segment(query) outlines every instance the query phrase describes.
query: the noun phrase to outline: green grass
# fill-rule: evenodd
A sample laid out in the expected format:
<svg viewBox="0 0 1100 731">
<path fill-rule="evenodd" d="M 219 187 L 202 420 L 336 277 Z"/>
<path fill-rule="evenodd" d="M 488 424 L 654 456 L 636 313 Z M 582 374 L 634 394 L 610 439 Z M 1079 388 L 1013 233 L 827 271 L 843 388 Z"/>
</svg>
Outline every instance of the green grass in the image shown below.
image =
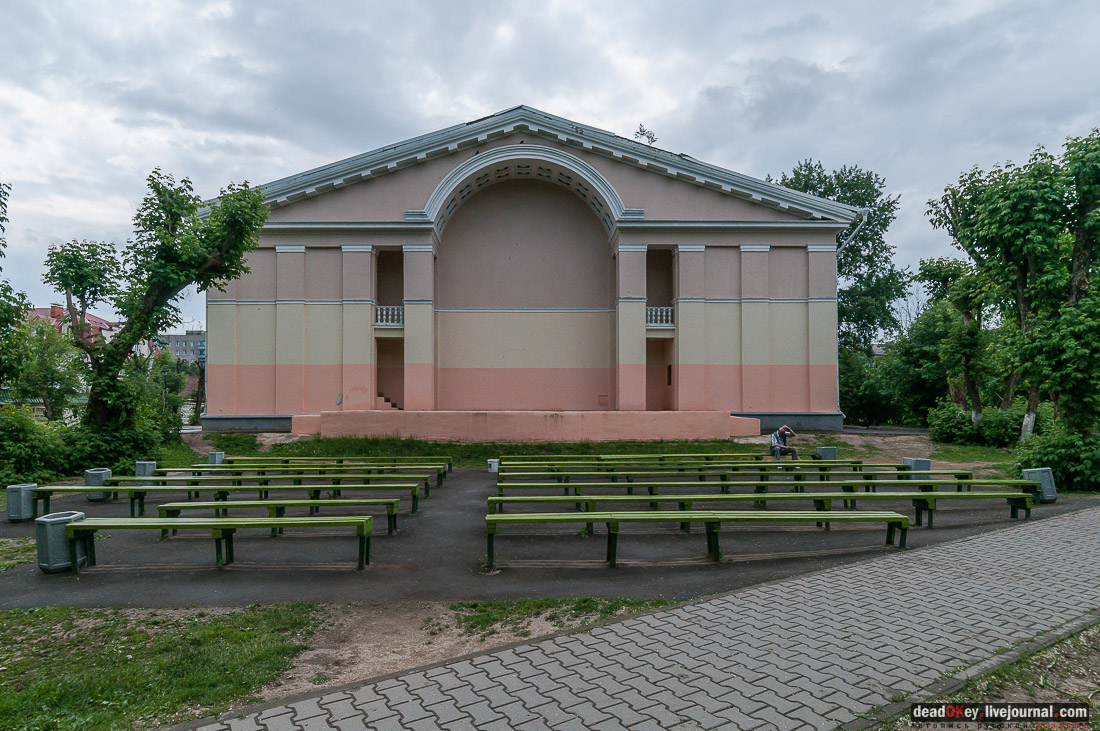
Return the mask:
<svg viewBox="0 0 1100 731">
<path fill-rule="evenodd" d="M 29 538 L 0 538 L 0 573 L 12 568 L 36 560 L 36 546 L 34 540 Z"/>
<path fill-rule="evenodd" d="M 249 433 L 225 432 L 216 432 L 207 435 L 207 439 L 215 446 L 216 450 L 239 456 L 249 456 L 259 454 L 259 447 L 256 435 Z"/>
<path fill-rule="evenodd" d="M 934 442 L 935 448 L 930 457 L 935 460 L 950 462 L 981 462 L 1008 463 L 1013 461 L 1014 457 L 1010 451 L 1002 448 L 973 445 L 950 444 Z"/>
<path fill-rule="evenodd" d="M 292 659 L 305 648 L 301 641 L 310 629 L 316 606 L 302 603 L 251 607 L 212 617 L 203 612 L 130 614 L 117 610 L 92 610 L 61 607 L 0 611 L 0 675 L 3 691 L 0 695 L 0 729 L 115 731 L 119 729 L 154 728 L 225 710 L 230 703 L 255 702 L 255 693 L 290 667 Z"/>
<path fill-rule="evenodd" d="M 205 460 L 205 455 L 201 455 L 189 447 L 186 443 L 181 441 L 162 445 L 156 456 L 157 467 L 169 468 L 186 467 Z"/>
<path fill-rule="evenodd" d="M 1087 702 L 1091 704 L 1090 715 L 1093 725 L 1100 716 L 1100 692 L 1097 677 L 1100 672 L 1100 625 L 1095 625 L 1039 652 L 998 668 L 990 673 L 968 682 L 954 694 L 930 700 L 929 702 L 958 702 L 962 703 L 997 702 L 1010 699 L 1016 701 Z M 924 724 L 913 724 L 907 714 L 882 726 L 889 731 L 924 728 Z"/>
<path fill-rule="evenodd" d="M 519 636 L 530 636 L 530 621 L 541 617 L 557 628 L 600 621 L 624 614 L 640 612 L 667 606 L 674 603 L 668 600 L 602 599 L 588 597 L 576 598 L 555 598 L 547 597 L 532 599 L 460 602 L 450 605 L 452 621 L 466 633 L 486 637 L 503 630 L 508 630 Z M 435 627 L 426 625 L 425 629 L 431 630 Z"/>
<path fill-rule="evenodd" d="M 492 442 L 470 443 L 391 438 L 318 438 L 279 445 L 272 448 L 271 454 L 291 456 L 447 456 L 454 458 L 456 467 L 473 468 L 486 468 L 487 459 L 508 455 L 566 455 L 709 452 L 756 454 L 766 451 L 766 447 L 758 444 L 738 444 L 726 440 L 694 441 L 645 441 L 522 443 Z M 224 451 L 231 454 L 248 454 L 227 447 Z"/>
</svg>

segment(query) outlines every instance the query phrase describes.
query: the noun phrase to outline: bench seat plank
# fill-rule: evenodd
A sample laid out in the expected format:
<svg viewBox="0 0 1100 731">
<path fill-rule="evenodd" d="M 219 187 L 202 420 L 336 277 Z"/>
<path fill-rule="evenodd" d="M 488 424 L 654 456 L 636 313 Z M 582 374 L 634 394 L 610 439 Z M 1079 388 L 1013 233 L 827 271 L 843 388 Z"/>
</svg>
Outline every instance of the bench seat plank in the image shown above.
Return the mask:
<svg viewBox="0 0 1100 731">
<path fill-rule="evenodd" d="M 706 530 L 707 557 L 716 561 L 720 560 L 718 534 L 722 523 L 775 523 L 784 522 L 820 524 L 824 521 L 849 523 L 864 522 L 885 522 L 887 526 L 886 544 L 893 545 L 895 532 L 900 532 L 899 547 L 904 548 L 909 524 L 908 518 L 898 513 L 885 511 L 829 511 L 686 510 L 682 511 L 607 511 L 563 513 L 486 514 L 487 550 L 486 567 L 491 570 L 494 564 L 494 538 L 498 526 L 510 524 L 531 525 L 552 523 L 605 523 L 608 532 L 607 561 L 614 568 L 616 564 L 618 527 L 620 523 L 702 522 Z"/>
<path fill-rule="evenodd" d="M 77 545 L 82 542 L 90 565 L 95 565 L 95 532 L 99 530 L 129 530 L 150 529 L 164 531 L 186 529 L 210 530 L 215 543 L 216 564 L 218 568 L 234 561 L 233 535 L 237 529 L 257 528 L 278 529 L 288 527 L 354 527 L 359 541 L 357 569 L 362 570 L 369 561 L 369 549 L 373 523 L 373 518 L 369 516 L 306 516 L 308 517 L 213 518 L 87 518 L 66 524 L 65 529 L 68 541 L 72 569 L 74 573 L 79 571 Z M 225 547 L 225 553 L 223 561 L 223 542 Z"/>
<path fill-rule="evenodd" d="M 326 499 L 294 499 L 270 498 L 262 500 L 207 501 L 172 502 L 156 506 L 160 517 L 179 517 L 182 511 L 210 509 L 215 510 L 215 516 L 226 516 L 228 509 L 266 509 L 270 517 L 285 517 L 286 507 L 308 507 L 311 515 L 316 515 L 320 507 L 347 507 L 376 506 L 385 507 L 387 511 L 387 533 L 391 535 L 397 530 L 397 515 L 399 508 L 400 498 L 348 498 Z"/>
</svg>

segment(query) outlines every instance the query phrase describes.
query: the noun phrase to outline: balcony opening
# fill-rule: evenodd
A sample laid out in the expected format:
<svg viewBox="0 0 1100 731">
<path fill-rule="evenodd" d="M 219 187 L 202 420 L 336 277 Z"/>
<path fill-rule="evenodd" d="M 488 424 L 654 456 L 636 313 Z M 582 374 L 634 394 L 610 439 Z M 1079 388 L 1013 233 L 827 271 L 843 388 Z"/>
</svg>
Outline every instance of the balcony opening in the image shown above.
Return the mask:
<svg viewBox="0 0 1100 731">
<path fill-rule="evenodd" d="M 668 249 L 657 249 L 649 248 L 646 253 L 646 291 L 647 295 L 646 324 L 648 328 L 674 328 L 673 309 L 673 252 Z"/>
</svg>

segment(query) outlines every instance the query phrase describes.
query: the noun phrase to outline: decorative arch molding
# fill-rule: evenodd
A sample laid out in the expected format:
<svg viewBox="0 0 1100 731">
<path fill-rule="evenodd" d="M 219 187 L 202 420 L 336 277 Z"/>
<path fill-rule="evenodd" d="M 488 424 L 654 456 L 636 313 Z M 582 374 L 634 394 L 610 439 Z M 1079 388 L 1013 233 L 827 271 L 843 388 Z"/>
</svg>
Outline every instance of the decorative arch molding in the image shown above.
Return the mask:
<svg viewBox="0 0 1100 731">
<path fill-rule="evenodd" d="M 409 210 L 404 214 L 407 222 L 432 223 L 440 235 L 448 221 L 461 204 L 476 192 L 494 183 L 509 179 L 541 180 L 568 188 L 593 210 L 610 237 L 620 220 L 641 221 L 644 215 L 643 209 L 628 209 L 615 189 L 600 172 L 583 160 L 562 150 L 539 145 L 520 144 L 497 147 L 476 155 L 455 167 L 436 187 L 423 210 Z"/>
</svg>

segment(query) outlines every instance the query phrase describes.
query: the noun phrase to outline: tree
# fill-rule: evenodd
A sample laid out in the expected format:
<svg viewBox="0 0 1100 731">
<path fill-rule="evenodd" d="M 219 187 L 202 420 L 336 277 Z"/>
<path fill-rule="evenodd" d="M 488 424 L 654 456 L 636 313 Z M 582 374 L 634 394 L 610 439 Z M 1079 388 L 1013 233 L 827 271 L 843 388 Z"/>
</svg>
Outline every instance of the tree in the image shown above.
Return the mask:
<svg viewBox="0 0 1100 731">
<path fill-rule="evenodd" d="M 18 349 L 14 346 L 16 329 L 30 306 L 26 296 L 12 287 L 6 278 L 0 278 L 0 385 L 10 382 L 17 368 L 16 354 Z M 7 203 L 11 185 L 0 182 L 0 259 L 5 256 L 6 241 L 3 235 L 8 222 L 7 211 Z"/>
<path fill-rule="evenodd" d="M 983 418 L 982 398 L 980 389 L 984 367 L 983 316 L 986 306 L 986 293 L 982 281 L 969 263 L 956 259 L 941 258 L 921 260 L 916 279 L 924 284 L 933 301 L 950 303 L 957 316 L 946 338 L 941 342 L 939 353 L 950 377 L 959 381 L 971 412 L 971 422 L 975 427 Z"/>
<path fill-rule="evenodd" d="M 854 223 L 837 237 L 838 247 L 837 257 L 839 338 L 842 347 L 862 350 L 869 355 L 875 338 L 882 332 L 897 329 L 898 321 L 892 303 L 905 296 L 909 275 L 895 267 L 893 261 L 894 247 L 886 242 L 886 231 L 897 215 L 899 196 L 885 195 L 885 179 L 873 172 L 856 166 L 845 166 L 828 174 L 820 162 L 808 159 L 798 163 L 790 174 L 783 173 L 777 182 L 782 186 L 869 210 L 865 221 Z"/>
<path fill-rule="evenodd" d="M 975 168 L 965 173 L 938 198 L 929 201 L 928 214 L 933 225 L 948 232 L 956 246 L 967 254 L 1004 305 L 1004 312 L 1019 328 L 1021 377 L 1028 382 L 1028 399 L 1020 436 L 1027 439 L 1033 432 L 1041 388 L 1049 388 L 1070 428 L 1080 433 L 1095 425 L 1100 407 L 1100 297 L 1093 286 L 1100 233 L 1100 129 L 1086 137 L 1069 139 L 1060 158 L 1038 147 L 1025 165 L 1005 164 L 986 172 Z"/>
<path fill-rule="evenodd" d="M 639 123 L 638 128 L 633 135 L 636 140 L 645 140 L 650 145 L 654 145 L 658 138 L 655 133 L 651 130 L 647 128 L 641 123 Z"/>
<path fill-rule="evenodd" d="M 183 290 L 194 283 L 199 291 L 218 288 L 248 271 L 244 257 L 258 244 L 258 233 L 268 215 L 261 190 L 231 183 L 205 211 L 188 178 L 178 181 L 156 169 L 147 178 L 149 190 L 134 218 L 135 234 L 120 259 L 111 245 L 74 242 L 49 248 L 45 281 L 63 293 L 75 343 L 88 357 L 90 391 L 83 424 L 98 429 L 123 429 L 133 425 L 140 396 L 118 376 L 134 348 L 179 320 L 178 299 Z M 85 325 L 88 308 L 101 304 L 112 306 L 122 319 L 121 327 L 110 340 L 92 336 Z"/>
<path fill-rule="evenodd" d="M 81 371 L 82 367 L 82 355 L 51 321 L 37 318 L 28 318 L 19 325 L 14 340 L 18 368 L 10 386 L 13 394 L 19 401 L 42 400 L 47 420 L 53 421 L 63 419 L 65 410 L 71 405 L 74 397 L 82 391 Z"/>
</svg>

